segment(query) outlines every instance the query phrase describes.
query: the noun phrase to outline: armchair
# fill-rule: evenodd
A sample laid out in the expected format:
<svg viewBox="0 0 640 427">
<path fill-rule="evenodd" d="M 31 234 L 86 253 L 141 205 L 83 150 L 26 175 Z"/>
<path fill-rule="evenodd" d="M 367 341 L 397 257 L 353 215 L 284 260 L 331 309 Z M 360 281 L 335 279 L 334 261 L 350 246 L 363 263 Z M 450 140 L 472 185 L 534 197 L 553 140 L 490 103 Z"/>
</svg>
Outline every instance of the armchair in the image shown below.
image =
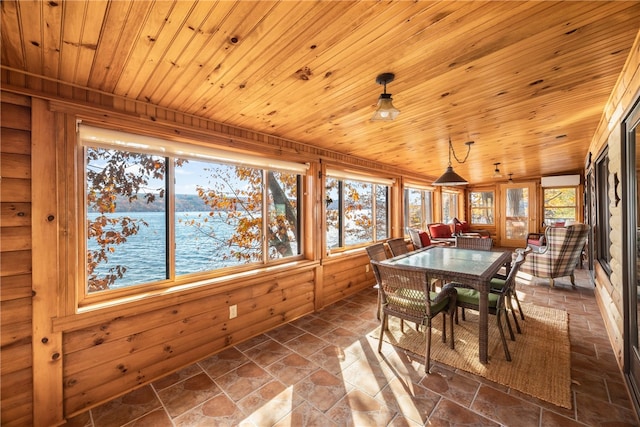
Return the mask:
<svg viewBox="0 0 640 427">
<path fill-rule="evenodd" d="M 580 259 L 587 239 L 590 226 L 583 224 L 575 224 L 567 227 L 548 227 L 545 232 L 545 246 L 539 248 L 532 246 L 533 250 L 521 267 L 520 271 L 531 275 L 537 277 L 550 279 L 550 286 L 554 287 L 554 279 L 559 277 L 570 276 L 572 286 L 575 287 L 575 280 L 574 271 Z"/>
</svg>

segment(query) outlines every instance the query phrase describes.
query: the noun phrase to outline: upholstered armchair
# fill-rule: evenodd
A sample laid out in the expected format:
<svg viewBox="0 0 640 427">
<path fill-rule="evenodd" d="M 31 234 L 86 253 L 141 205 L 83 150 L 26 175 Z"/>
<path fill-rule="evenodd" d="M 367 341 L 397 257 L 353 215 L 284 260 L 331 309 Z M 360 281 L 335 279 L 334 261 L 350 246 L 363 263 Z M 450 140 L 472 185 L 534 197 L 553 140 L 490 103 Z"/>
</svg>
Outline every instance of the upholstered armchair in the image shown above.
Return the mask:
<svg viewBox="0 0 640 427">
<path fill-rule="evenodd" d="M 550 286 L 554 287 L 554 278 L 569 276 L 573 287 L 575 287 L 575 280 L 574 271 L 581 258 L 584 247 L 587 239 L 590 226 L 583 224 L 575 224 L 567 227 L 548 227 L 545 232 L 545 246 L 539 247 L 532 247 L 533 249 L 521 267 L 520 271 L 531 275 L 537 277 L 550 279 Z"/>
</svg>

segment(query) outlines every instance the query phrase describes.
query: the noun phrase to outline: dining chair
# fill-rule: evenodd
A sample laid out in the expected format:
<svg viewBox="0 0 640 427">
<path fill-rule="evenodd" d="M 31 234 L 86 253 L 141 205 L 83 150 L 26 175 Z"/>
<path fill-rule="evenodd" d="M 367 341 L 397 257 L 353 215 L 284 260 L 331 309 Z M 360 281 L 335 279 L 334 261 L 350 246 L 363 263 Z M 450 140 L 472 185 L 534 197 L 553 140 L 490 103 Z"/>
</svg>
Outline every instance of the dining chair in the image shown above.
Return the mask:
<svg viewBox="0 0 640 427">
<path fill-rule="evenodd" d="M 517 331 L 521 333 L 519 325 L 511 304 L 511 298 L 515 293 L 515 284 L 518 271 L 525 260 L 528 252 L 522 251 L 517 251 L 517 255 L 507 276 L 504 286 L 500 289 L 491 289 L 488 296 L 488 312 L 493 315 L 496 315 L 498 328 L 503 346 L 506 360 L 511 362 L 511 358 L 502 324 L 501 317 L 504 317 L 506 323 L 508 328 L 511 340 L 515 342 L 515 336 L 508 317 L 507 311 L 511 311 L 515 322 Z M 465 320 L 465 309 L 471 309 L 479 312 L 479 303 L 480 295 L 479 291 L 468 285 L 457 283 L 451 283 L 455 288 L 457 293 L 456 306 L 462 308 L 462 319 Z M 456 311 L 456 324 L 457 322 L 457 309 Z"/>
<path fill-rule="evenodd" d="M 493 246 L 493 239 L 489 238 L 462 236 L 455 236 L 455 246 L 459 248 L 463 248 L 481 250 L 491 251 Z"/>
<path fill-rule="evenodd" d="M 396 256 L 408 253 L 409 251 L 407 244 L 403 238 L 395 238 L 387 241 L 387 244 L 392 255 L 392 256 Z"/>
<path fill-rule="evenodd" d="M 384 243 L 377 243 L 372 245 L 371 245 L 366 248 L 369 258 L 371 262 L 376 261 L 382 261 L 388 258 Z M 379 321 L 381 317 L 381 300 L 380 283 L 380 279 L 377 272 L 374 267 L 373 271 L 376 282 L 373 288 L 378 290 L 377 311 L 376 316 Z"/>
<path fill-rule="evenodd" d="M 439 314 L 443 313 L 442 341 L 446 343 L 446 325 L 448 316 L 451 329 L 450 348 L 454 349 L 453 317 L 456 309 L 456 289 L 452 286 L 446 286 L 439 292 L 430 292 L 430 278 L 422 268 L 388 264 L 372 261 L 373 268 L 380 278 L 380 293 L 382 297 L 382 317 L 379 340 L 378 353 L 381 353 L 382 342 L 385 332 L 388 328 L 388 316 L 393 316 L 401 319 L 401 332 L 404 333 L 403 320 L 414 322 L 425 327 L 425 372 L 430 373 L 430 355 L 432 328 L 432 319 Z"/>
<path fill-rule="evenodd" d="M 496 274 L 490 281 L 490 286 L 492 291 L 500 291 L 505 287 L 506 283 L 507 275 L 500 274 Z M 517 284 L 517 280 L 514 280 L 512 292 L 512 295 L 509 296 L 510 300 L 515 299 L 518 311 L 522 320 L 525 320 L 524 312 L 523 311 L 518 297 L 516 288 Z M 524 249 L 516 249 L 516 253 L 522 252 L 526 255 L 533 250 L 531 247 L 528 247 Z M 519 326 L 516 320 L 516 326 L 518 333 L 521 333 Z"/>
</svg>

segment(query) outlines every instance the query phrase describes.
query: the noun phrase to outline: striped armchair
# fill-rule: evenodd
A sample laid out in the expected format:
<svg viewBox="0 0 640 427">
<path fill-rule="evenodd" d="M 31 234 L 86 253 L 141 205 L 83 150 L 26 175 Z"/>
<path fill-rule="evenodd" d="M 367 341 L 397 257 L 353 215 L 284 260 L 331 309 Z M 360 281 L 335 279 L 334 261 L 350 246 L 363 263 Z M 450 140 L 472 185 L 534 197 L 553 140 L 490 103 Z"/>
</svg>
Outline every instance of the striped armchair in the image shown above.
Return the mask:
<svg viewBox="0 0 640 427">
<path fill-rule="evenodd" d="M 574 271 L 580 259 L 587 239 L 590 226 L 583 224 L 576 224 L 566 227 L 550 227 L 545 231 L 546 245 L 538 249 L 536 248 L 530 253 L 521 267 L 520 272 L 526 273 L 536 277 L 545 278 L 550 278 L 550 287 L 554 287 L 554 278 L 569 276 L 573 287 L 575 287 L 575 282 Z"/>
</svg>

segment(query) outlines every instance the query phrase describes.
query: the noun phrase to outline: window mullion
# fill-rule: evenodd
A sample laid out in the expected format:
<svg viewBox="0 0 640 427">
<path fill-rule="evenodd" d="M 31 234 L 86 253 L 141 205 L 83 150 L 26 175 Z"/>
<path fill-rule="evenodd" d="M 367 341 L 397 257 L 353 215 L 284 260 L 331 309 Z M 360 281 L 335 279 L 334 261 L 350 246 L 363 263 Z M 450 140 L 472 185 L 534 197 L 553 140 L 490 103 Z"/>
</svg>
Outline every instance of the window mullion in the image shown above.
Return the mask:
<svg viewBox="0 0 640 427">
<path fill-rule="evenodd" d="M 167 232 L 166 245 L 167 245 L 166 250 L 168 266 L 167 267 L 168 279 L 175 280 L 176 274 L 176 233 L 175 226 L 176 222 L 175 179 L 175 158 L 170 157 L 165 158 L 166 164 L 166 172 L 165 177 L 166 181 L 165 185 L 166 191 L 166 228 Z"/>
</svg>

